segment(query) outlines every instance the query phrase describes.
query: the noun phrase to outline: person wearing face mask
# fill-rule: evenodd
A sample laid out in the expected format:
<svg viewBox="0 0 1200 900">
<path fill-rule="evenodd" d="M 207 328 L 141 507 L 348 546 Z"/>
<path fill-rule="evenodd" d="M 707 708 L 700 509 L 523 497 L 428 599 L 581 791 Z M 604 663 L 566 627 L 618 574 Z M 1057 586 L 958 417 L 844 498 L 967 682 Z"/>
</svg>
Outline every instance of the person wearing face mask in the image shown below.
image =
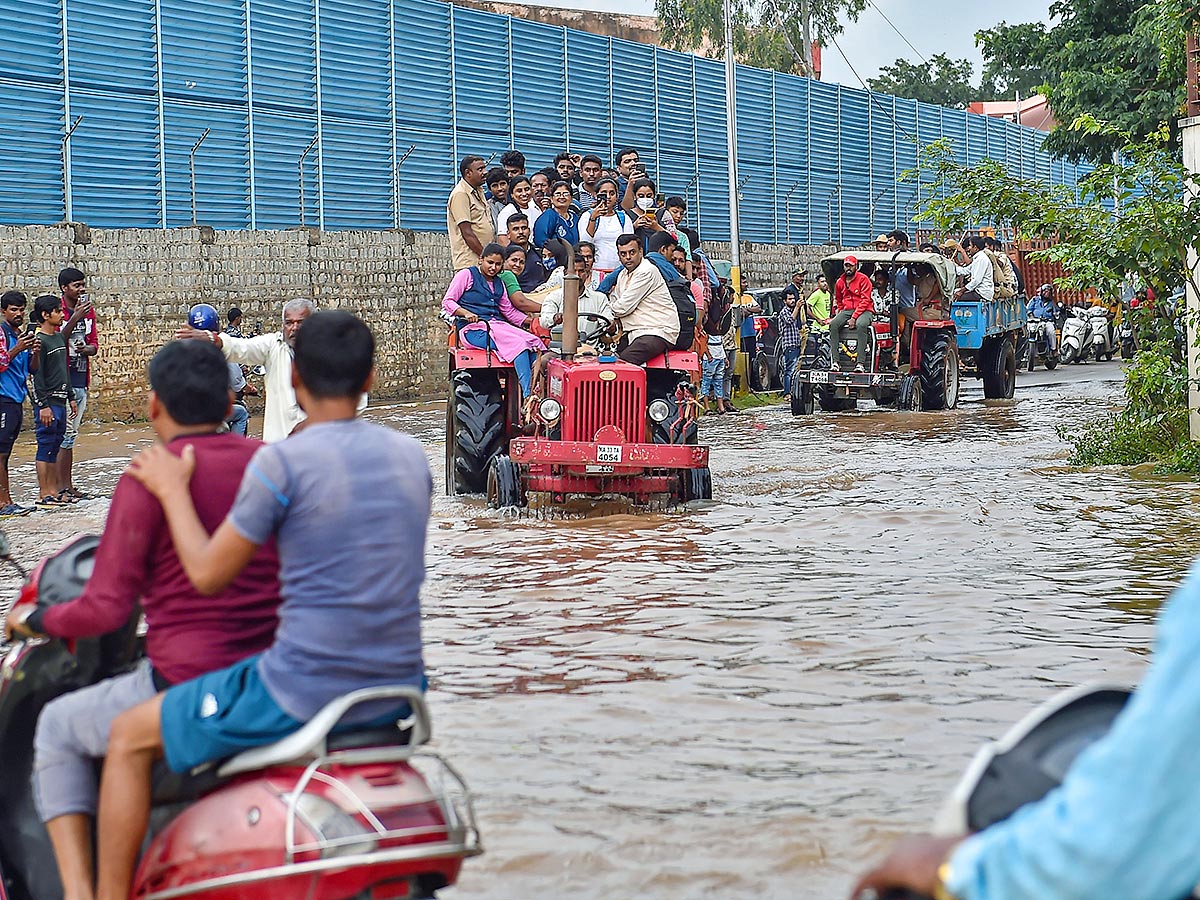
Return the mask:
<svg viewBox="0 0 1200 900">
<path fill-rule="evenodd" d="M 670 214 L 665 208 L 658 208 L 656 199 L 657 193 L 655 184 L 650 178 L 639 178 L 631 184 L 634 208 L 630 212 L 635 216 L 634 233 L 641 241 L 644 248 L 648 248 L 649 238 L 653 233 L 666 231 L 674 235 L 675 223 Z"/>
<path fill-rule="evenodd" d="M 531 231 L 541 213 L 541 209 L 534 200 L 532 183 L 529 177 L 522 174 L 509 179 L 507 190 L 508 202 L 501 210 L 497 218 L 498 242 L 504 246 L 508 244 L 508 222 L 510 217 L 517 213 L 523 213 L 527 218 Z"/>
<path fill-rule="evenodd" d="M 596 182 L 596 203 L 592 208 L 583 213 L 579 223 L 580 236 L 595 244 L 596 248 L 594 270 L 601 279 L 620 266 L 615 242 L 622 234 L 633 234 L 633 218 L 618 206 L 618 183 L 612 178 L 603 178 Z"/>
</svg>

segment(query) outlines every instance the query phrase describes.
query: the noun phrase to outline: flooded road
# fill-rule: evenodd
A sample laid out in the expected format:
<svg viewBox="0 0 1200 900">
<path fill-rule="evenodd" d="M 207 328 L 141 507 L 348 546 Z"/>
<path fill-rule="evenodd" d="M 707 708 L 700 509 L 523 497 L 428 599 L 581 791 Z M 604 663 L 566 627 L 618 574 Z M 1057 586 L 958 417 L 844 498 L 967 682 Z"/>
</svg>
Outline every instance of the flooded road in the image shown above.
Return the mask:
<svg viewBox="0 0 1200 900">
<path fill-rule="evenodd" d="M 966 402 L 951 414 L 869 411 L 794 420 L 784 406 L 706 420 L 701 439 L 713 447 L 714 501 L 668 512 L 595 514 L 568 518 L 516 517 L 440 493 L 442 406 L 382 408 L 373 415 L 424 441 L 439 482 L 429 543 L 425 630 L 436 746 L 460 768 L 476 793 L 487 854 L 470 862 L 448 900 L 757 898 L 844 898 L 856 871 L 902 831 L 925 827 L 973 751 L 1058 688 L 1090 679 L 1134 681 L 1145 663 L 1155 611 L 1193 556 L 1200 488 L 1194 480 L 1068 469 L 1055 425 L 1070 427 L 1108 407 L 1120 395 L 1115 365 L 1101 379 L 1027 389 L 1012 403 Z M 82 463 L 84 479 L 108 479 L 140 435 L 118 434 L 102 460 Z M 51 519 L 41 514 L 4 526 L 20 546 Z"/>
</svg>

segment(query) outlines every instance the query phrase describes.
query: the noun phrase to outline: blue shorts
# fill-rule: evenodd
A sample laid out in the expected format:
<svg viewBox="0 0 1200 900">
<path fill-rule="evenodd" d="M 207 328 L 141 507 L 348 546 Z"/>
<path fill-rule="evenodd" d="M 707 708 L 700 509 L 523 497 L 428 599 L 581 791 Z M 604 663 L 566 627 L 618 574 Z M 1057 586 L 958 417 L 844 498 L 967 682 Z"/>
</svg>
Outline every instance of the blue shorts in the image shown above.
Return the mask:
<svg viewBox="0 0 1200 900">
<path fill-rule="evenodd" d="M 40 417 L 40 410 L 35 411 L 37 449 L 36 454 L 36 460 L 40 462 L 55 463 L 66 432 L 66 407 L 58 405 L 49 405 L 54 421 L 48 426 L 42 424 Z"/>
<path fill-rule="evenodd" d="M 257 669 L 258 654 L 232 665 L 171 687 L 164 694 L 161 710 L 161 731 L 166 762 L 172 771 L 185 773 L 205 763 L 227 758 L 247 749 L 274 743 L 297 731 L 306 723 L 296 720 L 281 709 L 265 688 Z M 332 733 L 391 724 L 411 713 L 408 703 L 364 723 L 340 725 Z M 427 683 L 420 675 L 420 686 L 423 691 Z"/>
</svg>

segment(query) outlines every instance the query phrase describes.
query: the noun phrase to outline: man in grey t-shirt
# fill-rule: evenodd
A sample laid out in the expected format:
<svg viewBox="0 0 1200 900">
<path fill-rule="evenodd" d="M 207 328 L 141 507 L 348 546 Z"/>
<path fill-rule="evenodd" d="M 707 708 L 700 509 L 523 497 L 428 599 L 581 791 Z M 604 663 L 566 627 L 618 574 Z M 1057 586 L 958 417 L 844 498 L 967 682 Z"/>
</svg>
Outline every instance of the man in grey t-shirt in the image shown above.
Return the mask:
<svg viewBox="0 0 1200 900">
<path fill-rule="evenodd" d="M 128 897 L 135 859 L 147 826 L 152 761 L 163 756 L 172 769 L 182 772 L 249 747 L 272 743 L 295 731 L 332 699 L 358 689 L 383 685 L 424 686 L 419 597 L 424 575 L 424 547 L 432 497 L 432 479 L 424 452 L 414 439 L 355 418 L 359 396 L 369 389 L 373 376 L 374 339 L 366 325 L 347 312 L 314 313 L 300 328 L 295 343 L 296 396 L 309 418 L 304 432 L 259 451 L 249 465 L 232 511 L 210 538 L 197 519 L 187 487 L 192 457 L 188 447 L 180 458 L 155 447 L 138 455 L 130 470 L 162 503 L 179 557 L 189 577 L 200 592 L 216 591 L 230 581 L 260 545 L 274 537 L 279 545 L 282 604 L 274 644 L 259 656 L 179 685 L 125 714 L 114 723 L 102 781 L 99 830 L 114 837 L 101 845 L 99 869 L 100 894 Z M 352 724 L 397 719 L 409 710 L 392 705 L 353 708 L 343 720 Z"/>
</svg>

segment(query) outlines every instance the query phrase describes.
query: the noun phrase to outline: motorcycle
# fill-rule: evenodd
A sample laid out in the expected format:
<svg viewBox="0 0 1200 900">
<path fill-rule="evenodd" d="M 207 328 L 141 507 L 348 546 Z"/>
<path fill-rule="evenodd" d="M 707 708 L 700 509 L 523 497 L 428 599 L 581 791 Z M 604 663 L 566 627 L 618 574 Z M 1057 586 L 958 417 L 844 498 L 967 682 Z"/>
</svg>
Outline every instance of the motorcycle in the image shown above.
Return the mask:
<svg viewBox="0 0 1200 900">
<path fill-rule="evenodd" d="M 1066 309 L 1067 317 L 1061 327 L 1060 357 L 1064 365 L 1085 361 L 1092 350 L 1093 344 L 1091 317 L 1088 312 L 1078 308 L 1072 307 Z"/>
<path fill-rule="evenodd" d="M 1007 819 L 1022 806 L 1037 801 L 1061 784 L 1074 760 L 1106 734 L 1132 694 L 1127 688 L 1110 685 L 1085 685 L 1063 691 L 1026 715 L 1000 739 L 980 747 L 935 818 L 932 831 L 939 836 L 953 836 L 980 831 Z M 884 900 L 925 900 L 912 892 L 900 891 L 887 893 Z"/>
<path fill-rule="evenodd" d="M 1126 360 L 1132 359 L 1137 351 L 1137 335 L 1130 306 L 1126 304 L 1116 333 L 1117 341 L 1119 346 L 1121 359 Z"/>
<path fill-rule="evenodd" d="M 1057 348 L 1051 349 L 1050 342 L 1046 333 L 1046 320 L 1029 318 L 1026 325 L 1026 350 L 1028 371 L 1033 371 L 1037 362 L 1041 360 L 1048 370 L 1053 370 L 1059 363 L 1059 352 Z"/>
<path fill-rule="evenodd" d="M 143 900 L 249 900 L 267 895 L 275 900 L 340 900 L 344 898 L 428 898 L 456 881 L 464 860 L 482 852 L 471 795 L 463 779 L 447 761 L 422 747 L 430 738 L 429 713 L 422 694 L 408 686 L 385 686 L 356 691 L 333 700 L 299 731 L 273 745 L 252 749 L 184 776 L 156 769 L 150 827 L 131 896 Z M 63 893 L 50 841 L 34 807 L 30 781 L 35 723 L 42 708 L 54 697 L 130 669 L 143 655 L 137 614 L 119 630 L 99 638 L 73 641 L 38 639 L 13 642 L 0 664 L 0 869 L 0 900 L 58 900 Z M 78 597 L 93 569 L 98 537 L 80 537 L 38 565 L 23 586 L 18 602 L 48 607 Z M 407 701 L 411 717 L 386 728 L 338 731 L 334 728 L 352 707 L 381 700 Z"/>
<path fill-rule="evenodd" d="M 1091 348 L 1094 359 L 1098 362 L 1102 357 L 1107 360 L 1111 360 L 1116 352 L 1117 343 L 1108 308 L 1101 305 L 1094 305 L 1087 310 L 1092 333 L 1092 344 Z"/>
</svg>

